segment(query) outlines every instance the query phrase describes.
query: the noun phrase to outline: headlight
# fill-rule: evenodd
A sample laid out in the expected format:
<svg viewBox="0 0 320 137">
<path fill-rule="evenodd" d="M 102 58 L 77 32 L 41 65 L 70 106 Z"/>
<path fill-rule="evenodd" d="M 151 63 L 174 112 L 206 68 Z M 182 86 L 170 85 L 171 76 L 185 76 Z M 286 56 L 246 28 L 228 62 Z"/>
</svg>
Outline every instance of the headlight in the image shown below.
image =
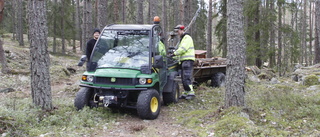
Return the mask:
<svg viewBox="0 0 320 137">
<path fill-rule="evenodd" d="M 82 81 L 87 81 L 87 76 L 85 75 L 82 76 Z"/>
<path fill-rule="evenodd" d="M 140 78 L 139 81 L 140 84 L 142 85 L 146 84 L 146 80 L 147 82 L 146 78 Z"/>
<path fill-rule="evenodd" d="M 94 76 L 90 75 L 87 76 L 87 81 L 90 82 L 92 82 L 94 78 Z"/>
<path fill-rule="evenodd" d="M 143 85 L 146 84 L 151 84 L 152 83 L 152 79 L 150 78 L 140 78 L 139 80 L 139 84 Z"/>
</svg>

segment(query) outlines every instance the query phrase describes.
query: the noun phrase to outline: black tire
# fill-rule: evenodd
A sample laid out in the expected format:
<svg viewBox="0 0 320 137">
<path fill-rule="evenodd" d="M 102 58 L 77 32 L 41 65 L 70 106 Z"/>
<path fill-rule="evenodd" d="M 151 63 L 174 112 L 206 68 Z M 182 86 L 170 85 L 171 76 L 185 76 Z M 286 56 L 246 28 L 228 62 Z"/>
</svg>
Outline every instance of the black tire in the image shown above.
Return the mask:
<svg viewBox="0 0 320 137">
<path fill-rule="evenodd" d="M 177 103 L 179 100 L 179 93 L 180 95 L 179 90 L 179 84 L 178 86 L 177 82 L 174 81 L 173 83 L 172 92 L 164 92 L 163 95 L 163 100 L 165 105 L 169 105 L 173 103 Z"/>
<path fill-rule="evenodd" d="M 79 110 L 80 110 L 86 106 L 89 106 L 90 97 L 91 98 L 93 93 L 91 88 L 82 87 L 78 92 L 74 101 L 74 104 L 78 111 Z"/>
<path fill-rule="evenodd" d="M 225 86 L 225 74 L 221 72 L 217 72 L 219 73 L 214 74 L 211 79 L 211 86 L 216 87 L 220 87 Z"/>
<path fill-rule="evenodd" d="M 137 104 L 137 112 L 140 118 L 143 119 L 156 119 L 158 116 L 160 112 L 160 109 L 161 105 L 159 93 L 154 89 L 150 89 L 143 91 L 139 94 Z"/>
</svg>

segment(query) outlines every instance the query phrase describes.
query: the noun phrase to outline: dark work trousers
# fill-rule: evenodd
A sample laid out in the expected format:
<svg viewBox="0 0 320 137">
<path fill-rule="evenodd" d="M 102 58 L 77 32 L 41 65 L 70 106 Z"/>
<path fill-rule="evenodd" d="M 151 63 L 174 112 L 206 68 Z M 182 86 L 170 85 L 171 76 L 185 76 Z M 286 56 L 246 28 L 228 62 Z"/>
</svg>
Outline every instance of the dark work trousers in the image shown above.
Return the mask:
<svg viewBox="0 0 320 137">
<path fill-rule="evenodd" d="M 192 85 L 193 68 L 194 61 L 192 60 L 184 60 L 186 61 L 182 61 L 181 67 L 182 71 L 181 74 L 182 72 L 181 76 L 183 85 L 185 91 L 189 91 L 191 90 L 189 86 L 190 85 Z"/>
</svg>

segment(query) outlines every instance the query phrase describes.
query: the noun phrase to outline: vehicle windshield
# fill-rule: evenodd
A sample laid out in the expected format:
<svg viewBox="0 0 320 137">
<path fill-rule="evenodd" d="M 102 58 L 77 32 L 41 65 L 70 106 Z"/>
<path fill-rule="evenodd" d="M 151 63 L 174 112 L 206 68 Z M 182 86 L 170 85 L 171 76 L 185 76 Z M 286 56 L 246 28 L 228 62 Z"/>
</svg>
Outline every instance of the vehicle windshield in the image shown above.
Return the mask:
<svg viewBox="0 0 320 137">
<path fill-rule="evenodd" d="M 143 64 L 144 66 L 149 64 L 149 30 L 105 30 L 102 34 L 95 47 L 93 53 L 92 57 L 91 62 L 97 63 L 97 68 L 113 67 L 118 68 L 126 68 L 139 69 Z"/>
</svg>

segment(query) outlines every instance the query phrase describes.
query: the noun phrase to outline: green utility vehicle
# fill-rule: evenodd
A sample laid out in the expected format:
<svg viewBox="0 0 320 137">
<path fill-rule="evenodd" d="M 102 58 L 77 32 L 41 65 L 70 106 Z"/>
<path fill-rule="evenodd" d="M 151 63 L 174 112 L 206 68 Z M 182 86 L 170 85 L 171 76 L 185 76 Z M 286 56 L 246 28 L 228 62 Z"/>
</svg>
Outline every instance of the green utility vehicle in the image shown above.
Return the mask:
<svg viewBox="0 0 320 137">
<path fill-rule="evenodd" d="M 86 106 L 93 107 L 108 107 L 113 109 L 122 108 L 135 108 L 140 118 L 145 119 L 155 119 L 158 117 L 162 103 L 169 104 L 178 102 L 179 94 L 179 88 L 178 83 L 173 80 L 177 77 L 178 73 L 177 63 L 167 58 L 166 49 L 160 41 L 162 28 L 157 24 L 152 25 L 109 25 L 104 28 L 94 48 L 90 58 L 87 70 L 83 75 L 80 86 L 81 87 L 76 96 L 74 104 L 77 109 L 81 109 Z"/>
</svg>

